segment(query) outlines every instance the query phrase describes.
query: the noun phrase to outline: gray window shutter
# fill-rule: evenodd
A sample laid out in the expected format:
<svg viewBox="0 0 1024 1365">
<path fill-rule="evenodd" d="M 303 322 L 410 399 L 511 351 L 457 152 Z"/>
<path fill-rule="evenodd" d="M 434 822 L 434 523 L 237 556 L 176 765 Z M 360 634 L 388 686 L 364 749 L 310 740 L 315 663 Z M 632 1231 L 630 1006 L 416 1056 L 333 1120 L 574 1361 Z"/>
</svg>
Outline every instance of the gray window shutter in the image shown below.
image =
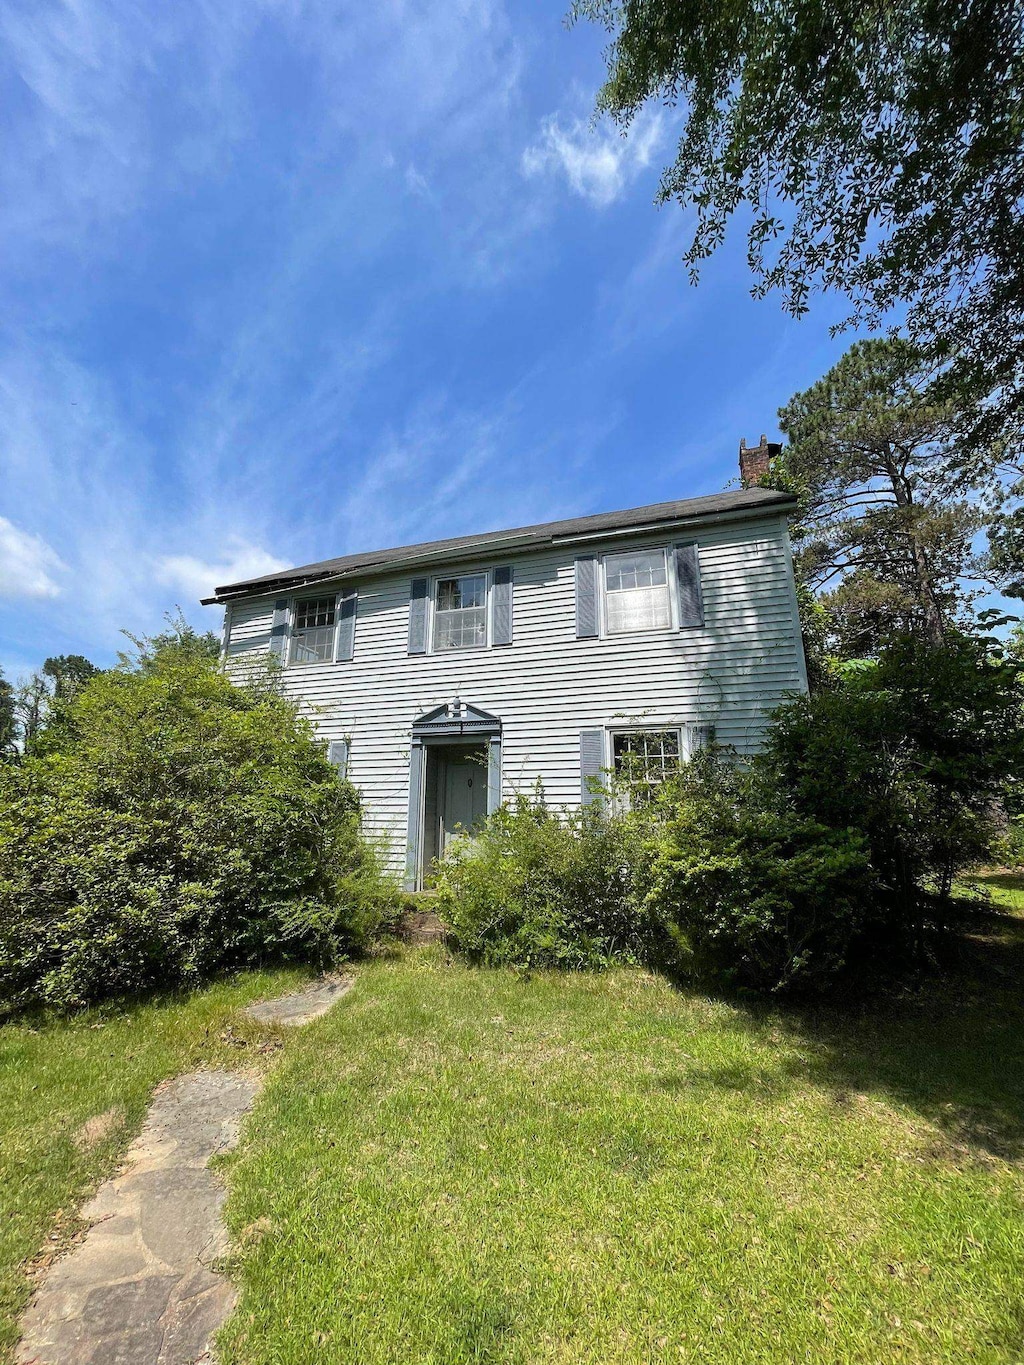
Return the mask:
<svg viewBox="0 0 1024 1365">
<path fill-rule="evenodd" d="M 230 653 L 232 625 L 232 605 L 229 603 L 225 605 L 222 633 L 221 658 L 222 664 L 226 661 Z"/>
<path fill-rule="evenodd" d="M 328 743 L 328 760 L 337 770 L 340 778 L 346 778 L 349 758 L 349 743 L 346 738 Z"/>
<path fill-rule="evenodd" d="M 429 582 L 428 578 L 414 578 L 411 584 L 408 641 L 408 653 L 413 654 L 426 653 L 427 613 L 427 602 Z"/>
<path fill-rule="evenodd" d="M 580 740 L 581 800 L 584 805 L 600 799 L 600 795 L 592 790 L 589 779 L 597 779 L 601 781 L 603 777 L 604 756 L 603 731 L 599 729 L 580 731 Z"/>
<path fill-rule="evenodd" d="M 338 596 L 337 610 L 338 622 L 336 639 L 335 660 L 340 661 L 352 660 L 354 651 L 354 641 L 357 607 L 357 589 L 353 587 L 345 587 Z"/>
<path fill-rule="evenodd" d="M 418 890 L 421 878 L 420 855 L 421 830 L 423 819 L 423 789 L 425 758 L 423 745 L 414 743 L 410 755 L 409 794 L 405 890 Z"/>
<path fill-rule="evenodd" d="M 493 645 L 505 645 L 513 643 L 513 570 L 511 566 L 502 566 L 494 569 L 493 574 L 492 599 L 492 624 L 491 641 Z"/>
<path fill-rule="evenodd" d="M 273 617 L 269 646 L 271 655 L 276 657 L 282 664 L 286 662 L 286 655 L 288 620 L 288 599 L 281 599 L 274 602 Z"/>
<path fill-rule="evenodd" d="M 501 749 L 500 738 L 491 738 L 488 747 L 488 768 L 487 811 L 490 816 L 501 804 Z"/>
<path fill-rule="evenodd" d="M 679 543 L 675 548 L 675 560 L 678 589 L 679 617 L 680 628 L 703 626 L 704 618 L 700 573 L 698 546 L 696 542 Z"/>
<path fill-rule="evenodd" d="M 716 737 L 716 727 L 712 724 L 694 724 L 689 727 L 689 746 L 691 755 L 701 749 L 706 748 L 715 743 Z"/>
<path fill-rule="evenodd" d="M 578 556 L 575 561 L 576 587 L 576 638 L 588 638 L 597 637 L 599 633 L 599 607 L 598 594 L 599 588 L 598 561 L 596 556 Z"/>
</svg>

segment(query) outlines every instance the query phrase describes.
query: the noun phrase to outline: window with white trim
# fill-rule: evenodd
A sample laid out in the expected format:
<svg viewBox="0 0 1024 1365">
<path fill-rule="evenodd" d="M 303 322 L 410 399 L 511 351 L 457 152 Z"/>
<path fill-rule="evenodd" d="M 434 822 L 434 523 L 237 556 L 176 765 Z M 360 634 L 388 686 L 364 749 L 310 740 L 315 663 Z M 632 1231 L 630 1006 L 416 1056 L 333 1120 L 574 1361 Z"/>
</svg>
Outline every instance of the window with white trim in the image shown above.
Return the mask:
<svg viewBox="0 0 1024 1365">
<path fill-rule="evenodd" d="M 604 561 L 605 589 L 605 627 L 608 634 L 671 628 L 671 602 L 665 550 L 660 548 L 605 555 Z"/>
<path fill-rule="evenodd" d="M 297 598 L 294 606 L 289 655 L 289 663 L 306 663 L 325 662 L 333 660 L 336 628 L 336 597 Z"/>
<path fill-rule="evenodd" d="M 679 769 L 682 756 L 682 736 L 679 728 L 635 730 L 612 733 L 613 768 L 616 776 L 629 784 L 631 789 L 642 799 L 649 799 L 660 784 Z"/>
<path fill-rule="evenodd" d="M 433 636 L 433 647 L 436 651 L 487 646 L 487 573 L 476 573 L 456 577 L 440 579 L 435 583 Z"/>
</svg>

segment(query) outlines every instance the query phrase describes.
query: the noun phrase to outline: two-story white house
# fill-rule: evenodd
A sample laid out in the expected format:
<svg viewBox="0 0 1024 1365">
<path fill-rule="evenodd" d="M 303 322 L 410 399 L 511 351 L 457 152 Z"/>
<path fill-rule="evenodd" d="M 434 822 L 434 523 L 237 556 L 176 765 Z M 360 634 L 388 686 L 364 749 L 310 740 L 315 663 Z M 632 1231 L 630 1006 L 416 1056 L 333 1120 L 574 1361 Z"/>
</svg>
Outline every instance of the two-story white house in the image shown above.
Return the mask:
<svg viewBox="0 0 1024 1365">
<path fill-rule="evenodd" d="M 394 863 L 416 889 L 456 828 L 470 828 L 518 790 L 530 790 L 540 778 L 549 804 L 565 807 L 591 800 L 592 779 L 629 761 L 656 775 L 713 734 L 742 753 L 757 750 L 769 715 L 787 695 L 807 688 L 787 527 L 792 500 L 782 493 L 752 488 L 545 524 L 355 554 L 219 587 L 208 601 L 225 604 L 224 647 L 229 668 L 268 651 L 281 662 L 284 688 L 313 719 L 335 762 L 361 791 L 368 829 L 385 837 Z"/>
</svg>

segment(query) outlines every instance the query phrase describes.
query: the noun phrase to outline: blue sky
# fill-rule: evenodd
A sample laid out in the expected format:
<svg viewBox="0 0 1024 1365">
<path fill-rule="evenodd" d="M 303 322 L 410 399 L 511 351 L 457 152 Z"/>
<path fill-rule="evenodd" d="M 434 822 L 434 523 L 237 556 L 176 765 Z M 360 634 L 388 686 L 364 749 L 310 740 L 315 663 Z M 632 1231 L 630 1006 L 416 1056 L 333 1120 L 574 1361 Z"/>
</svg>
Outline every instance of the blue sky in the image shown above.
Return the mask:
<svg viewBox="0 0 1024 1365">
<path fill-rule="evenodd" d="M 335 554 L 715 491 L 735 477 L 738 440 L 774 432 L 777 406 L 819 376 L 851 341 L 828 337 L 842 305 L 822 300 L 801 323 L 786 318 L 778 300 L 752 301 L 741 231 L 692 289 L 680 260 L 690 224 L 679 207 L 653 208 L 660 168 L 672 157 L 676 116 L 652 109 L 627 137 L 589 122 L 605 38 L 597 29 L 564 27 L 564 0 L 349 4 L 296 0 L 197 0 L 186 5 L 137 4 L 135 0 L 4 0 L 0 7 L 0 78 L 6 135 L 0 177 L 0 665 L 14 678 L 53 653 L 79 652 L 106 664 L 122 642 L 119 630 L 152 631 L 178 602 L 193 621 L 219 629 L 219 612 L 197 604 L 219 582 Z"/>
</svg>

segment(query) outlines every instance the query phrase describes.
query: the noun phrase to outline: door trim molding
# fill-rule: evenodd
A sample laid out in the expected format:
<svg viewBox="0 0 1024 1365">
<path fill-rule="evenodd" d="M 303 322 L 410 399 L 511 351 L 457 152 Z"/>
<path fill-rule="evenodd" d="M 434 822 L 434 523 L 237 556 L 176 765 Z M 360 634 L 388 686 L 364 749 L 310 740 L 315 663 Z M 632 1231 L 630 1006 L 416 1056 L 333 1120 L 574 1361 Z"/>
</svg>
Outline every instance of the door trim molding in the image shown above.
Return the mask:
<svg viewBox="0 0 1024 1365">
<path fill-rule="evenodd" d="M 425 803 L 426 750 L 430 747 L 485 742 L 488 747 L 487 782 L 487 814 L 492 814 L 501 803 L 501 719 L 456 697 L 451 701 L 428 711 L 414 721 L 411 728 L 411 739 L 405 887 L 409 892 L 423 888 L 423 858 Z"/>
</svg>

